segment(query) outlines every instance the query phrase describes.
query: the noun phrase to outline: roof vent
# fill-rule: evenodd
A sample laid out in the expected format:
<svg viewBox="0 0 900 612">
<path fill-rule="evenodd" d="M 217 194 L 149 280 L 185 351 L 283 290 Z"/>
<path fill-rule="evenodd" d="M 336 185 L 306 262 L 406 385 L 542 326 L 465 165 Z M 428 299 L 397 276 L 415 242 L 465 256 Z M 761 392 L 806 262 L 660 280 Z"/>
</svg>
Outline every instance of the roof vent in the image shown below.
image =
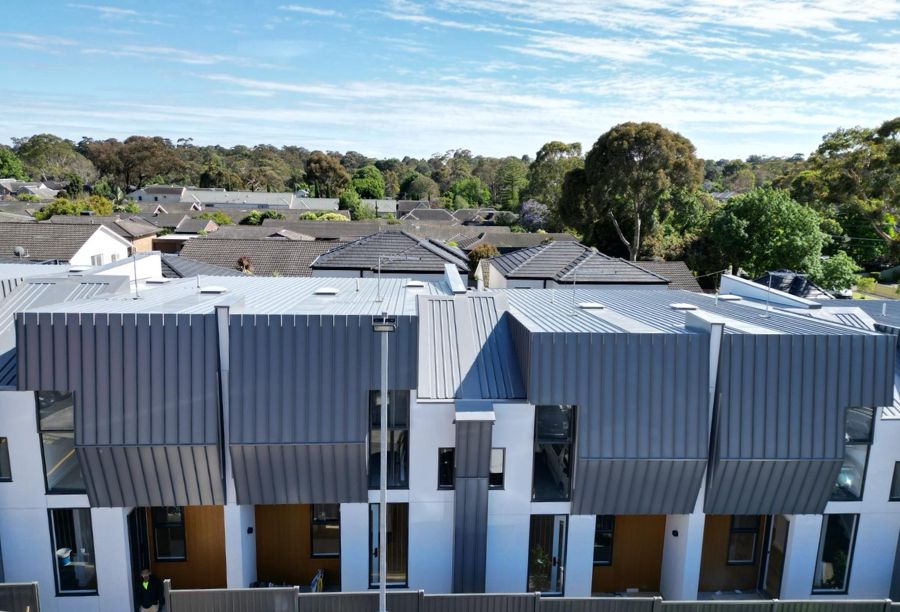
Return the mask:
<svg viewBox="0 0 900 612">
<path fill-rule="evenodd" d="M 16 246 L 13 251 L 15 256 L 20 258 L 28 256 L 28 252 L 26 248 L 22 246 Z"/>
<path fill-rule="evenodd" d="M 69 268 L 68 272 L 70 275 L 84 273 L 92 268 L 89 266 L 74 266 Z"/>
<path fill-rule="evenodd" d="M 319 295 L 330 296 L 337 295 L 339 291 L 337 288 L 331 287 L 320 287 L 314 291 L 314 295 Z"/>
<path fill-rule="evenodd" d="M 160 285 L 164 284 L 169 283 L 171 279 L 165 278 L 157 278 L 155 279 L 148 279 L 144 282 L 149 285 Z"/>
<path fill-rule="evenodd" d="M 697 310 L 697 306 L 693 304 L 685 303 L 673 303 L 669 305 L 673 310 L 690 311 Z"/>
<path fill-rule="evenodd" d="M 409 280 L 406 284 L 407 289 L 408 288 L 424 288 L 426 284 L 422 281 L 418 280 Z"/>
<path fill-rule="evenodd" d="M 200 294 L 223 294 L 228 290 L 224 287 L 220 286 L 205 286 L 200 288 Z"/>
<path fill-rule="evenodd" d="M 721 294 L 718 296 L 718 300 L 728 302 L 737 302 L 742 300 L 742 297 L 737 295 L 731 294 Z"/>
<path fill-rule="evenodd" d="M 604 309 L 605 307 L 603 304 L 595 302 L 583 302 L 578 304 L 578 308 L 587 310 L 596 309 Z"/>
</svg>

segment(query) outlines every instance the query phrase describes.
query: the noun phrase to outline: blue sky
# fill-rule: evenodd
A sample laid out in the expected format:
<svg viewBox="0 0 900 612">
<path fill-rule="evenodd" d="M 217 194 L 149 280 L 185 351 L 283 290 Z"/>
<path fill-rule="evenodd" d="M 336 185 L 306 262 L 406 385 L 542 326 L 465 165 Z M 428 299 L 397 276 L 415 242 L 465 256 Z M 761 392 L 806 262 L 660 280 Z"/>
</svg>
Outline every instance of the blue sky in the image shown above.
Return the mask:
<svg viewBox="0 0 900 612">
<path fill-rule="evenodd" d="M 0 0 L 4 19 L 0 31 L 0 140 L 47 131 L 77 140 L 84 135 L 101 138 L 142 134 L 192 138 L 199 144 L 292 144 L 323 150 L 356 150 L 372 156 L 424 156 L 458 147 L 489 155 L 532 155 L 547 140 L 580 141 L 588 148 L 608 127 L 627 120 L 656 121 L 691 138 L 703 158 L 744 157 L 752 153 L 782 155 L 813 151 L 823 134 L 840 126 L 875 125 L 900 113 L 900 0 L 481 0 L 274 1 Z"/>
</svg>

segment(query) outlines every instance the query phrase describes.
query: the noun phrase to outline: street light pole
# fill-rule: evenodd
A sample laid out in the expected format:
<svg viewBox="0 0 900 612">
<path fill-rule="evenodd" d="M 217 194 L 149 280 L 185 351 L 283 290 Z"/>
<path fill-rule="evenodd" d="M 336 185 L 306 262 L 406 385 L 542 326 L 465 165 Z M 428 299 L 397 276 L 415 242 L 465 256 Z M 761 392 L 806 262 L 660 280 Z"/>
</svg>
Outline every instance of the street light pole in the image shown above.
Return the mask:
<svg viewBox="0 0 900 612">
<path fill-rule="evenodd" d="M 379 566 L 379 612 L 387 612 L 386 601 L 386 589 L 387 513 L 387 442 L 389 395 L 388 386 L 388 364 L 389 336 L 396 328 L 396 320 L 387 316 L 387 312 L 381 315 L 373 318 L 373 330 L 381 335 L 381 368 L 380 391 L 380 451 L 379 532 L 378 560 Z"/>
</svg>

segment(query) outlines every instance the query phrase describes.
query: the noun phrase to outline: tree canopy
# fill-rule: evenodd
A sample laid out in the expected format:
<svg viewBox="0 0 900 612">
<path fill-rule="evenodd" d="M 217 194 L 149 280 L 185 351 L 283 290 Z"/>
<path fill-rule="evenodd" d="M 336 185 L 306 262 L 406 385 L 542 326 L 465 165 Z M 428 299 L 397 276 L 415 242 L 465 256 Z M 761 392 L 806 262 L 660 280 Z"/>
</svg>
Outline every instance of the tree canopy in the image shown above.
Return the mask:
<svg viewBox="0 0 900 612">
<path fill-rule="evenodd" d="M 27 177 L 24 166 L 19 158 L 8 147 L 0 146 L 0 178 L 10 178 L 22 180 Z"/>
</svg>

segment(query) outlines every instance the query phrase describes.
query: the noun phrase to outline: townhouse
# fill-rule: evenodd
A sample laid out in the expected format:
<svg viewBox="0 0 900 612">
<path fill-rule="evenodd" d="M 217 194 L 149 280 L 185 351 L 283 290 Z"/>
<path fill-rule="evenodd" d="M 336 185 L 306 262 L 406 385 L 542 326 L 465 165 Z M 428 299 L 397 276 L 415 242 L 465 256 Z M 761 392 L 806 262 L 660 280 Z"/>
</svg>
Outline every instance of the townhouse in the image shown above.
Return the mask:
<svg viewBox="0 0 900 612">
<path fill-rule="evenodd" d="M 900 427 L 894 403 L 896 337 L 867 325 L 854 325 L 737 295 L 713 296 L 662 288 L 610 288 L 468 290 L 452 264 L 443 279 L 205 277 L 173 279 L 134 296 L 115 285 L 87 295 L 75 290 L 56 302 L 16 304 L 15 386 L 0 394 L 0 471 L 0 542 L 5 581 L 39 581 L 45 610 L 120 610 L 131 599 L 132 575 L 147 565 L 178 588 L 245 587 L 255 583 L 304 584 L 323 569 L 327 588 L 358 592 L 378 584 L 380 555 L 386 555 L 388 584 L 435 593 L 536 591 L 569 596 L 642 592 L 683 600 L 731 595 L 788 598 L 886 598 L 892 592 L 900 523 Z M 380 439 L 380 336 L 372 320 L 383 313 L 395 319 L 389 338 L 388 437 Z M 388 453 L 387 542 L 378 542 L 378 457 L 383 443 Z"/>
</svg>

